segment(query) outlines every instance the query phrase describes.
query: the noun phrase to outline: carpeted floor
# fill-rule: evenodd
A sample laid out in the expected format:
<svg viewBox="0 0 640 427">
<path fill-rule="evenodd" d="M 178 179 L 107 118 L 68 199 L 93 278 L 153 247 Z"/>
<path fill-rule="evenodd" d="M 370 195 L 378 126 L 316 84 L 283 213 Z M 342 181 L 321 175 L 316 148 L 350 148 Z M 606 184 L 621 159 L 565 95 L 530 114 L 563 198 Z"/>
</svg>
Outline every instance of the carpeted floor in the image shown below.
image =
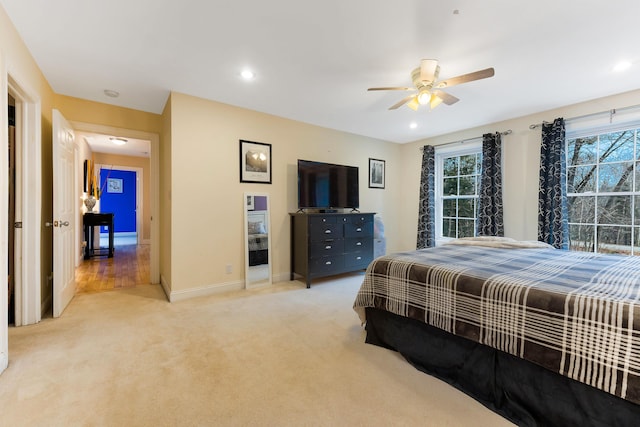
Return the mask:
<svg viewBox="0 0 640 427">
<path fill-rule="evenodd" d="M 36 325 L 9 329 L 10 365 L 0 377 L 0 426 L 406 426 L 509 426 L 513 425 L 443 382 L 417 371 L 395 352 L 364 344 L 364 333 L 351 306 L 363 276 L 359 274 L 316 281 L 309 290 L 300 282 L 280 283 L 268 288 L 200 298 L 169 304 L 159 286 L 147 286 L 110 292 L 77 295 L 60 319 L 48 319 Z"/>
</svg>

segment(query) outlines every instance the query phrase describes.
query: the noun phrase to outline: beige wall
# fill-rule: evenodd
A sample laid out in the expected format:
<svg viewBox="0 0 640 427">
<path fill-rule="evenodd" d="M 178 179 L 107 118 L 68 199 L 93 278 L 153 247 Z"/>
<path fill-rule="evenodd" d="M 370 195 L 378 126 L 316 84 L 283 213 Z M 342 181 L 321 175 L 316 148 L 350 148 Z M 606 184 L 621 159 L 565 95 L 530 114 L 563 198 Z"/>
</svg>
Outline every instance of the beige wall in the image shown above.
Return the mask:
<svg viewBox="0 0 640 427">
<path fill-rule="evenodd" d="M 75 122 L 80 122 L 146 132 L 160 134 L 162 133 L 162 119 L 161 115 L 111 105 L 58 94 L 55 94 L 55 108 L 59 110 L 67 120 Z"/>
<path fill-rule="evenodd" d="M 93 153 L 93 160 L 96 165 L 100 165 L 108 169 L 112 166 L 116 170 L 120 167 L 142 168 L 142 181 L 143 185 L 142 190 L 143 194 L 142 207 L 143 216 L 142 221 L 142 240 L 150 240 L 150 220 L 151 214 L 150 201 L 151 190 L 150 185 L 151 181 L 150 172 L 150 159 L 146 157 L 139 157 L 118 155 L 102 153 Z"/>
<path fill-rule="evenodd" d="M 490 125 L 479 127 L 403 145 L 401 149 L 401 162 L 405 167 L 402 178 L 406 190 L 405 209 L 397 210 L 402 226 L 400 247 L 404 249 L 415 249 L 418 212 L 418 191 L 420 176 L 421 153 L 419 148 L 426 144 L 437 145 L 480 136 L 485 133 L 511 129 L 513 133 L 503 137 L 503 194 L 505 225 L 505 235 L 516 239 L 537 240 L 537 205 L 539 170 L 539 155 L 541 135 L 540 127 L 531 131 L 528 126 L 561 117 L 569 118 L 640 104 L 640 90 L 630 92 L 564 107 L 510 120 L 501 121 Z"/>
<path fill-rule="evenodd" d="M 171 208 L 171 292 L 242 282 L 244 273 L 243 214 L 242 192 L 265 192 L 270 195 L 273 265 L 274 277 L 287 280 L 290 269 L 290 252 L 289 213 L 297 210 L 297 159 L 306 159 L 351 165 L 360 167 L 360 209 L 364 212 L 377 212 L 384 220 L 390 251 L 399 247 L 399 225 L 397 212 L 402 209 L 400 145 L 314 126 L 173 92 L 170 99 L 171 133 L 171 189 L 168 198 Z M 239 139 L 272 144 L 272 185 L 239 183 Z M 368 157 L 386 160 L 386 189 L 368 189 Z M 225 274 L 225 267 L 232 264 L 233 274 Z"/>
</svg>

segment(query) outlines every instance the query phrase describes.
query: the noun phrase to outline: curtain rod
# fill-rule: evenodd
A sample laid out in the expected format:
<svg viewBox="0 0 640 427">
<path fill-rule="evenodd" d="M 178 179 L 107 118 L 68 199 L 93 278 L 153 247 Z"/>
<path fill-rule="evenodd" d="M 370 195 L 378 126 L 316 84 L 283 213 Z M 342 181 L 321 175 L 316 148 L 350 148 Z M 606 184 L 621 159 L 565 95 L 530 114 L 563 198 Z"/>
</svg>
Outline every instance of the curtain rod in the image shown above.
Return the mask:
<svg viewBox="0 0 640 427">
<path fill-rule="evenodd" d="M 461 144 L 474 141 L 481 140 L 483 139 L 483 136 L 478 136 L 480 137 L 477 137 L 455 141 L 450 142 L 434 146 L 434 148 L 437 147 L 442 147 L 450 145 L 459 144 Z M 497 132 L 501 135 L 507 135 L 512 133 L 512 129 L 508 129 L 508 130 L 501 132 Z M 423 149 L 423 147 L 419 147 L 419 151 Z"/>
<path fill-rule="evenodd" d="M 611 123 L 615 114 L 623 111 L 640 108 L 640 105 L 634 105 L 617 109 L 615 108 L 609 110 L 577 116 L 572 118 L 566 119 L 566 121 L 580 120 L 581 119 L 597 116 L 605 114 L 609 114 L 610 122 Z M 551 122 L 544 121 L 541 123 L 531 124 L 528 129 L 536 129 L 544 124 L 548 124 Z"/>
</svg>

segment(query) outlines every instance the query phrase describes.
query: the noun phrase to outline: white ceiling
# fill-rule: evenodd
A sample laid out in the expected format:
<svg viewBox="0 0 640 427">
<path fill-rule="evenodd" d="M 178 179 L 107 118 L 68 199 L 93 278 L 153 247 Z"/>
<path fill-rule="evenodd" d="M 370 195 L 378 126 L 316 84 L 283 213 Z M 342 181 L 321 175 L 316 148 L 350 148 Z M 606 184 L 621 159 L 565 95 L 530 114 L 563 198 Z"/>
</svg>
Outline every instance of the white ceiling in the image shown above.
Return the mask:
<svg viewBox="0 0 640 427">
<path fill-rule="evenodd" d="M 640 24 L 640 3 L 636 0 L 456 0 L 328 0 L 312 2 L 297 0 L 55 0 L 0 0 L 55 92 L 160 114 L 171 90 L 330 128 L 401 143 L 438 135 L 640 88 Z M 454 87 L 447 91 L 462 100 L 455 105 L 414 112 L 405 106 L 390 112 L 388 108 L 407 94 L 403 92 L 366 92 L 369 86 L 410 86 L 410 73 L 422 58 L 438 58 L 443 79 L 494 66 L 495 77 Z M 635 65 L 625 73 L 612 73 L 613 66 L 623 59 Z M 256 72 L 256 79 L 245 82 L 238 75 L 247 66 Z M 104 95 L 105 88 L 120 92 L 116 99 Z M 410 122 L 417 122 L 417 129 L 409 129 Z"/>
<path fill-rule="evenodd" d="M 138 157 L 150 157 L 150 141 L 132 138 L 124 138 L 118 135 L 109 135 L 80 131 L 76 131 L 75 134 L 76 138 L 81 138 L 85 140 L 93 152 L 105 153 Z M 112 140 L 113 137 L 125 139 L 126 143 L 123 145 L 115 145 Z"/>
</svg>

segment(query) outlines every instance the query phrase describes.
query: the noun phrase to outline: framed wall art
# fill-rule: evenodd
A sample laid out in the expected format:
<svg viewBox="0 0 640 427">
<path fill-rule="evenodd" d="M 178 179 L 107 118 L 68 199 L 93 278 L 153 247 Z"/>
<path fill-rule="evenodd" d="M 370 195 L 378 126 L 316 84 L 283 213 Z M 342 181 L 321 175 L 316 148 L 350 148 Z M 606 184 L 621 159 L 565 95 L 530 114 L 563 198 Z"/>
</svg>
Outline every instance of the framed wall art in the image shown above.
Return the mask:
<svg viewBox="0 0 640 427">
<path fill-rule="evenodd" d="M 249 183 L 260 183 L 271 184 L 272 180 L 272 161 L 271 144 L 241 140 L 240 141 L 240 182 Z"/>
<path fill-rule="evenodd" d="M 123 193 L 123 179 L 117 178 L 107 178 L 107 192 L 110 193 Z"/>
<path fill-rule="evenodd" d="M 385 189 L 385 162 L 384 160 L 369 158 L 369 188 L 376 188 Z"/>
</svg>

